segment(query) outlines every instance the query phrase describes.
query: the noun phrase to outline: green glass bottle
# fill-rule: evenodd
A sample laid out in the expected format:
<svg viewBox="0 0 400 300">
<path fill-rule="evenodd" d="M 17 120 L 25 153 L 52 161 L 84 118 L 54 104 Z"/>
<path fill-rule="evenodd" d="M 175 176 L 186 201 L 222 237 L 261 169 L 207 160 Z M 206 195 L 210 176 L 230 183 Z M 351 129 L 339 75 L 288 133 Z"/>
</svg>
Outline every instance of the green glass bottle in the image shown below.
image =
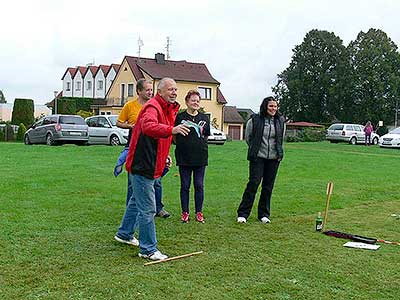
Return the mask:
<svg viewBox="0 0 400 300">
<path fill-rule="evenodd" d="M 321 213 L 322 212 L 319 212 L 316 218 L 316 222 L 315 229 L 317 231 L 322 231 L 322 227 L 323 219 Z"/>
</svg>

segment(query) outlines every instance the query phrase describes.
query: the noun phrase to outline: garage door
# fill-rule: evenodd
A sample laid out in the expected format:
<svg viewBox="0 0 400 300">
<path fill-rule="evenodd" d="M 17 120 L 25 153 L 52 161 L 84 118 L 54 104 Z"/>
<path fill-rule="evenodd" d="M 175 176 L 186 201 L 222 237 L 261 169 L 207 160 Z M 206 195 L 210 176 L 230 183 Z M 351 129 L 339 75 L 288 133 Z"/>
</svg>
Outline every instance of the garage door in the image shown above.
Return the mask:
<svg viewBox="0 0 400 300">
<path fill-rule="evenodd" d="M 240 140 L 241 126 L 239 125 L 229 125 L 228 128 L 228 134 L 232 139 L 233 140 Z"/>
</svg>

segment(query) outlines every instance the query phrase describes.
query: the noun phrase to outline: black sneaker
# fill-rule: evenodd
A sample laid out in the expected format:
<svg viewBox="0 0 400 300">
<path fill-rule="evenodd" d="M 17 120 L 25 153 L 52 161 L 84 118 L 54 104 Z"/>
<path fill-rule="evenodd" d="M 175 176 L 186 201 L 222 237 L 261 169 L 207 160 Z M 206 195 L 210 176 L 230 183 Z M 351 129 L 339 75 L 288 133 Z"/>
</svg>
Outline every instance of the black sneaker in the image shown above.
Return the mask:
<svg viewBox="0 0 400 300">
<path fill-rule="evenodd" d="M 170 217 L 170 212 L 169 214 L 166 210 L 162 209 L 161 211 L 156 214 L 156 216 L 163 218 L 167 218 Z"/>
</svg>

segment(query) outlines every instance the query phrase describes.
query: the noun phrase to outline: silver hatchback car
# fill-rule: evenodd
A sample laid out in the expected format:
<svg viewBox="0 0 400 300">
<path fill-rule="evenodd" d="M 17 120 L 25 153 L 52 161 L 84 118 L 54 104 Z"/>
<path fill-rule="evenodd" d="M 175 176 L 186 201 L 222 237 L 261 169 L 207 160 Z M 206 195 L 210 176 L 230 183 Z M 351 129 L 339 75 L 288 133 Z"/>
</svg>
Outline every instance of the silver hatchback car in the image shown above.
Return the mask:
<svg viewBox="0 0 400 300">
<path fill-rule="evenodd" d="M 97 116 L 92 116 L 85 119 L 88 126 L 89 133 L 89 137 L 88 144 L 93 144 L 114 145 L 112 146 L 121 145 L 125 145 L 127 142 L 129 131 L 128 129 L 123 129 L 116 126 L 118 115 L 95 115 Z"/>
<path fill-rule="evenodd" d="M 86 144 L 88 140 L 88 127 L 82 117 L 78 115 L 60 115 L 50 115 L 43 118 L 36 122 L 31 128 L 26 131 L 24 138 L 24 143 L 27 145 L 38 143 L 44 143 L 50 146 L 52 145 L 59 144 L 72 143 L 80 145 Z"/>
<path fill-rule="evenodd" d="M 365 139 L 364 126 L 359 124 L 354 124 L 336 123 L 338 124 L 333 124 L 328 128 L 326 138 L 328 140 L 332 143 L 343 142 L 347 142 L 353 145 L 360 143 L 365 143 Z M 371 143 L 375 145 L 378 144 L 379 139 L 379 135 L 373 132 L 371 135 Z"/>
</svg>

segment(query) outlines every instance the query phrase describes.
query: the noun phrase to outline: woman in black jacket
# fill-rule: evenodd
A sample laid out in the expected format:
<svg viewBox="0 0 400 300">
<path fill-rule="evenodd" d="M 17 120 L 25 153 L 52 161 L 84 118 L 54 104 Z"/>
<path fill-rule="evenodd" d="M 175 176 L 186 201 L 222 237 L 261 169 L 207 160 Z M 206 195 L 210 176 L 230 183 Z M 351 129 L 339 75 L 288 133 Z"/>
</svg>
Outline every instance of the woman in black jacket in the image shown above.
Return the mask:
<svg viewBox="0 0 400 300">
<path fill-rule="evenodd" d="M 258 188 L 262 179 L 262 188 L 258 206 L 258 219 L 263 223 L 270 223 L 270 205 L 272 192 L 279 165 L 283 157 L 284 118 L 279 114 L 277 101 L 272 97 L 268 97 L 262 100 L 259 114 L 253 115 L 246 125 L 246 130 L 245 135 L 248 146 L 249 174 L 249 179 L 237 212 L 237 223 L 246 223 L 247 219 L 250 214 Z"/>
</svg>

